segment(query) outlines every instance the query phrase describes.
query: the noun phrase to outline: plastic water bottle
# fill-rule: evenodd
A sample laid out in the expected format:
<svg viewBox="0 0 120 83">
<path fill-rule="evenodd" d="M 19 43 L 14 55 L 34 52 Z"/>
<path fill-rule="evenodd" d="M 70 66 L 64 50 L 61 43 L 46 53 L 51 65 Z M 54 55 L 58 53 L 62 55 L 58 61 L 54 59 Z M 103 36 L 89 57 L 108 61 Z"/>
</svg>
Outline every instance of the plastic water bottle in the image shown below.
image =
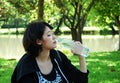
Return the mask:
<svg viewBox="0 0 120 83">
<path fill-rule="evenodd" d="M 62 38 L 58 38 L 57 40 L 59 45 L 63 47 L 64 48 L 71 49 L 73 45 L 73 41 L 69 39 Z"/>
<path fill-rule="evenodd" d="M 73 43 L 75 42 L 71 40 L 66 38 L 58 38 L 57 40 L 59 45 L 61 46 L 59 47 L 67 48 L 68 49 L 72 49 L 72 47 L 74 44 Z M 89 48 L 85 47 L 82 48 L 84 49 L 80 52 L 82 52 L 81 55 L 82 56 L 87 57 L 88 56 L 90 51 Z"/>
<path fill-rule="evenodd" d="M 89 56 L 89 52 L 90 52 L 89 48 L 85 47 L 83 47 L 83 50 L 81 56 L 83 56 L 85 57 Z"/>
</svg>

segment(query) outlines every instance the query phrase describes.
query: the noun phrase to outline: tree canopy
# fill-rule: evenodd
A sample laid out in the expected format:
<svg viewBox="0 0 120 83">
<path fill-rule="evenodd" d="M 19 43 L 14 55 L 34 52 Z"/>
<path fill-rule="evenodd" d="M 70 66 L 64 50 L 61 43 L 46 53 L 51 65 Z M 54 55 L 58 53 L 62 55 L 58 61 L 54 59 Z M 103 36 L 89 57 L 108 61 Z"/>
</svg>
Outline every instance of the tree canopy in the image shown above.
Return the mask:
<svg viewBox="0 0 120 83">
<path fill-rule="evenodd" d="M 119 34 L 119 51 L 120 49 L 120 0 L 113 0 L 115 1 L 111 0 L 102 0 L 100 1 L 99 1 L 95 7 L 96 12 L 98 16 L 96 16 L 97 18 L 97 20 L 99 24 L 109 25 L 112 26 L 110 25 L 114 23 L 114 26 L 115 24 L 118 28 Z"/>
<path fill-rule="evenodd" d="M 95 0 L 55 0 L 55 4 L 58 6 L 61 11 L 60 11 L 63 18 L 63 21 L 65 25 L 69 28 L 70 28 L 72 36 L 73 41 L 74 40 L 77 40 L 81 42 L 82 42 L 82 37 L 81 39 L 82 35 L 83 29 L 86 22 L 87 17 L 91 9 L 95 3 Z"/>
<path fill-rule="evenodd" d="M 72 39 L 77 40 L 82 42 L 82 35 L 83 29 L 86 24 L 86 21 L 88 21 L 95 25 L 98 24 L 101 26 L 103 25 L 107 25 L 114 22 L 117 26 L 119 30 L 119 37 L 120 35 L 120 0 L 82 0 L 1 0 L 0 3 L 0 20 L 2 20 L 6 21 L 10 18 L 16 19 L 17 18 L 24 18 L 28 20 L 28 21 L 37 20 L 43 20 L 48 22 L 53 25 L 58 26 L 58 27 L 63 24 L 64 25 L 68 27 L 71 31 Z M 120 48 L 120 43 L 119 46 Z"/>
</svg>

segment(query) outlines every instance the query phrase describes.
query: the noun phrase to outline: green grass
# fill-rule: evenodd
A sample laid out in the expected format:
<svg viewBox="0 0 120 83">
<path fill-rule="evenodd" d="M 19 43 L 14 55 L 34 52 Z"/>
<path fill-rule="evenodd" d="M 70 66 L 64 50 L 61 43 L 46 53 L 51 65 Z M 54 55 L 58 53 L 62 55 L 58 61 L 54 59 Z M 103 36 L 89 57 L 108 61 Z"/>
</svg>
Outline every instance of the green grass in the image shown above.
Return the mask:
<svg viewBox="0 0 120 83">
<path fill-rule="evenodd" d="M 116 51 L 118 52 L 103 52 L 95 53 L 91 53 L 89 57 L 86 58 L 87 62 L 87 67 L 89 70 L 90 71 L 89 76 L 89 83 L 120 83 L 120 51 Z M 78 68 L 79 66 L 77 57 L 72 56 L 68 57 L 71 59 L 73 64 L 75 64 Z"/>
<path fill-rule="evenodd" d="M 89 76 L 89 83 L 120 83 L 120 51 L 115 51 L 117 52 L 105 52 L 91 53 L 89 57 L 86 58 L 87 62 L 87 67 L 89 70 L 90 71 Z M 12 60 L 0 59 L 0 83 L 10 83 L 10 81 L 11 75 L 15 66 L 17 61 L 16 60 Z M 77 67 L 79 68 L 78 58 L 75 56 L 70 56 L 69 54 L 68 58 L 71 59 L 72 63 Z M 63 51 L 66 53 L 68 53 L 68 51 Z"/>
<path fill-rule="evenodd" d="M 16 60 L 12 59 L 7 59 L 9 60 L 5 59 L 1 59 L 0 57 L 0 83 L 10 83 L 11 76 L 14 68 L 17 62 Z"/>
</svg>

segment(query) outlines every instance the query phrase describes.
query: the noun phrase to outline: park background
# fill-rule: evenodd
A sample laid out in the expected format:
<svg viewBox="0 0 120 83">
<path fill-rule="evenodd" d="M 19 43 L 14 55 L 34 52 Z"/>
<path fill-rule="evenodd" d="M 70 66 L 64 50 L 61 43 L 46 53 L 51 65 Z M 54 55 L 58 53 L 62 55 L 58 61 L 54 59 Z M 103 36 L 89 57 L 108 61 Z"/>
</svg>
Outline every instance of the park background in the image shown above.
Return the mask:
<svg viewBox="0 0 120 83">
<path fill-rule="evenodd" d="M 24 50 L 22 44 L 22 40 L 23 34 L 28 23 L 35 21 L 45 21 L 49 23 L 54 27 L 53 31 L 54 31 L 57 37 L 76 40 L 80 41 L 84 45 L 90 48 L 90 52 L 89 57 L 86 58 L 87 62 L 87 65 L 90 72 L 89 79 L 89 83 L 120 83 L 120 50 L 120 16 L 120 1 L 118 0 L 65 0 L 0 0 L 0 83 L 10 83 L 10 81 L 11 75 L 17 62 L 24 53 Z M 63 47 L 64 48 L 60 49 L 62 51 L 70 58 L 73 64 L 77 67 L 79 67 L 77 62 L 78 60 L 76 56 L 72 55 L 69 50 Z"/>
</svg>

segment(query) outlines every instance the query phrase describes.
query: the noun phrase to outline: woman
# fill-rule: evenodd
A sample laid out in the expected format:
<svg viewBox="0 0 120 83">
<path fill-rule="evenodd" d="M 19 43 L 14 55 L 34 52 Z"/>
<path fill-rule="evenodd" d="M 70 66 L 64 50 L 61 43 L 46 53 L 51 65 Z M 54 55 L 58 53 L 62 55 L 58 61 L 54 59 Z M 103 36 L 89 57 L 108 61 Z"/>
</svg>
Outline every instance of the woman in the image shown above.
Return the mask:
<svg viewBox="0 0 120 83">
<path fill-rule="evenodd" d="M 80 67 L 80 69 L 78 69 L 74 66 L 72 65 L 70 61 L 62 52 L 54 50 L 55 47 L 56 49 L 56 37 L 53 35 L 52 30 L 52 25 L 51 27 L 48 23 L 42 22 L 35 22 L 29 24 L 24 34 L 23 41 L 23 45 L 26 52 L 23 56 L 19 61 L 14 71 L 11 79 L 11 83 L 73 83 L 71 82 L 78 83 L 88 83 L 88 72 L 86 68 L 86 65 L 85 58 L 81 56 L 81 52 L 79 49 L 83 48 L 81 45 L 81 43 L 77 41 L 75 42 L 73 47 L 72 50 L 73 53 L 78 55 Z"/>
</svg>

